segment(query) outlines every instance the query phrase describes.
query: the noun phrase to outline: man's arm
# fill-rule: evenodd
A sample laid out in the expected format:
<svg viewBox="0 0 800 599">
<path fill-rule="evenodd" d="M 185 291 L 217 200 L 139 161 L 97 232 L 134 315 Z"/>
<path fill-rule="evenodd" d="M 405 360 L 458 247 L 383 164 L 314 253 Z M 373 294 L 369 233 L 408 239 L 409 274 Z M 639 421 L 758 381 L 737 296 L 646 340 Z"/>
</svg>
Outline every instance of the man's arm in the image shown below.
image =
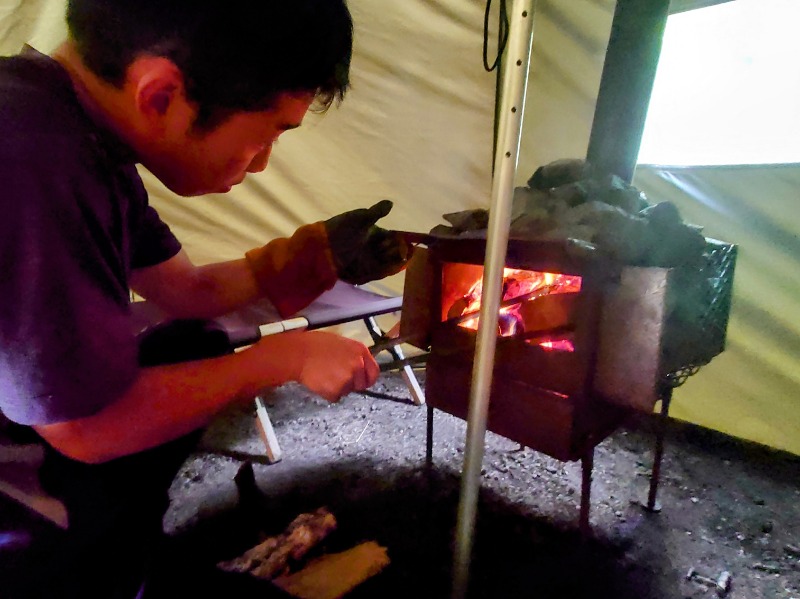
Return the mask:
<svg viewBox="0 0 800 599">
<path fill-rule="evenodd" d="M 181 251 L 172 258 L 158 265 L 134 270 L 130 278 L 131 288 L 141 296 L 157 305 L 176 318 L 213 318 L 242 307 L 256 300 L 262 295 L 251 268 L 245 258 L 201 266 L 197 266 L 192 263 L 185 251 Z"/>
<path fill-rule="evenodd" d="M 142 296 L 179 318 L 213 318 L 242 307 L 261 297 L 268 297 L 281 315 L 285 317 L 297 312 L 333 286 L 338 278 L 353 284 L 361 284 L 397 273 L 404 268 L 413 250 L 399 234 L 376 227 L 375 222 L 388 214 L 392 206 L 391 200 L 383 200 L 370 208 L 352 210 L 324 221 L 299 227 L 291 237 L 275 239 L 263 246 L 247 252 L 244 259 L 196 267 L 183 251 L 161 264 L 136 270 L 131 275 L 130 286 Z"/>
<path fill-rule="evenodd" d="M 212 359 L 142 369 L 139 377 L 122 397 L 95 415 L 62 423 L 36 426 L 37 432 L 54 448 L 73 459 L 89 463 L 99 463 L 148 449 L 179 437 L 205 425 L 225 406 L 238 400 L 251 400 L 261 389 L 295 380 L 329 401 L 335 401 L 346 393 L 366 389 L 376 381 L 380 370 L 368 350 L 359 342 L 326 332 L 313 331 L 284 333 L 263 338 L 255 345 L 239 353 Z"/>
</svg>

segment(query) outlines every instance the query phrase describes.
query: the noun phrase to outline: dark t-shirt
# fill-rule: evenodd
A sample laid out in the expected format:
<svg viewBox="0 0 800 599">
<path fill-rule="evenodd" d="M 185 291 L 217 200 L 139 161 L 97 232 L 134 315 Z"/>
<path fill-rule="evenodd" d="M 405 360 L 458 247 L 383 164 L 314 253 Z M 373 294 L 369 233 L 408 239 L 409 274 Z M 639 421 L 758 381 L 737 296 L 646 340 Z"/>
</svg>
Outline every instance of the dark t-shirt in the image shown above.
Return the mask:
<svg viewBox="0 0 800 599">
<path fill-rule="evenodd" d="M 55 61 L 29 48 L 19 56 L 0 59 L 0 411 L 19 424 L 47 424 L 91 415 L 116 400 L 137 377 L 137 345 L 130 319 L 128 279 L 132 269 L 159 264 L 175 255 L 181 246 L 150 205 L 131 152 L 107 130 L 93 121 L 79 103 L 67 73 Z"/>
</svg>

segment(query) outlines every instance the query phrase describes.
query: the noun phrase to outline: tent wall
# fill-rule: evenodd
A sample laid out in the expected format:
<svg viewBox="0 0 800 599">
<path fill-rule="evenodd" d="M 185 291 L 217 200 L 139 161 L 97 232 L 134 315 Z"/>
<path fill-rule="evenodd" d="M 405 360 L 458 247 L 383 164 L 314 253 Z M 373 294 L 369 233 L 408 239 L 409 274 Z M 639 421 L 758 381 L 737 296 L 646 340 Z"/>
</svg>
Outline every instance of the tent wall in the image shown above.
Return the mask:
<svg viewBox="0 0 800 599">
<path fill-rule="evenodd" d="M 669 200 L 676 204 L 687 221 L 702 225 L 707 236 L 738 244 L 739 250 L 734 280 L 734 294 L 726 350 L 676 391 L 672 412 L 676 417 L 745 438 L 800 454 L 800 326 L 800 164 L 788 165 L 719 167 L 638 167 L 633 182 L 653 201 Z"/>
<path fill-rule="evenodd" d="M 383 221 L 387 226 L 424 231 L 443 221 L 442 214 L 490 205 L 495 76 L 484 71 L 481 58 L 485 2 L 457 0 L 349 1 L 356 23 L 356 46 L 352 72 L 353 88 L 343 104 L 322 116 L 309 115 L 301 129 L 286 134 L 276 147 L 268 170 L 250 177 L 230 194 L 188 199 L 176 198 L 144 172 L 154 204 L 180 238 L 196 263 L 240 257 L 242 252 L 280 235 L 290 234 L 297 226 L 387 197 L 395 200 L 395 210 Z M 797 249 L 800 166 L 754 168 L 676 169 L 638 168 L 634 182 L 654 201 L 676 201 L 687 220 L 705 226 L 708 235 L 741 244 L 727 351 L 675 392 L 674 416 L 800 454 L 800 379 L 795 367 L 800 352 Z M 531 73 L 517 180 L 522 185 L 537 167 L 558 158 L 585 157 L 615 0 L 538 0 L 536 9 Z M 0 51 L 15 53 L 25 41 L 47 52 L 63 37 L 63 0 L 19 0 L 0 11 Z M 401 291 L 403 279 L 401 274 L 376 286 L 378 290 Z M 496 46 L 496 15 L 494 11 L 490 50 Z"/>
<path fill-rule="evenodd" d="M 17 53 L 24 43 L 28 43 L 46 53 L 55 46 L 65 35 L 65 26 L 63 20 L 65 0 L 6 0 L 0 4 L 0 49 L 3 55 Z"/>
</svg>

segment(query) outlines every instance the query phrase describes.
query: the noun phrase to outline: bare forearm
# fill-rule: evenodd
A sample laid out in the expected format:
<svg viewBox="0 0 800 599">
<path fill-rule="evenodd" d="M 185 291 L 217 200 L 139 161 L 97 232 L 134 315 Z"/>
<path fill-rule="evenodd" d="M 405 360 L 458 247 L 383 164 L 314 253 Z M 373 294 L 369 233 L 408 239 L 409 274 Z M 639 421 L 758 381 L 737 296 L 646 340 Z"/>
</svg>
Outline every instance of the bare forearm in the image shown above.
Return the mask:
<svg viewBox="0 0 800 599">
<path fill-rule="evenodd" d="M 223 408 L 236 400 L 252 398 L 261 388 L 279 385 L 295 377 L 290 361 L 271 360 L 267 363 L 251 349 L 237 354 L 206 360 L 144 369 L 129 390 L 115 402 L 97 414 L 90 417 L 59 424 L 37 427 L 38 432 L 55 448 L 69 456 L 84 462 L 97 463 L 145 450 L 179 437 L 204 426 Z"/>
<path fill-rule="evenodd" d="M 143 297 L 153 302 L 176 318 L 213 318 L 248 305 L 259 298 L 261 294 L 251 269 L 245 258 L 230 261 L 198 266 L 192 265 L 187 256 L 182 252 L 174 258 L 160 265 L 134 271 L 131 277 L 131 287 Z"/>
<path fill-rule="evenodd" d="M 213 318 L 243 307 L 259 299 L 259 291 L 252 273 L 245 260 L 240 260 L 211 264 L 198 267 L 193 286 L 172 304 L 172 312 L 177 318 Z"/>
</svg>

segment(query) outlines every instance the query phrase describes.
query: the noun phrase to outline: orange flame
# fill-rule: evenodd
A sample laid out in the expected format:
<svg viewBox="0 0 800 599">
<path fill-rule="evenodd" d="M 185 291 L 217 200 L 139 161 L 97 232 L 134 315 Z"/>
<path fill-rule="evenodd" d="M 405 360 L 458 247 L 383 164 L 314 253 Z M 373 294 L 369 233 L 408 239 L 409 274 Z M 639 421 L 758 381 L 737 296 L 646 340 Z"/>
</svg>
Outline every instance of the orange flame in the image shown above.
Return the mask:
<svg viewBox="0 0 800 599">
<path fill-rule="evenodd" d="M 513 336 L 524 331 L 524 323 L 520 310 L 521 305 L 528 301 L 533 301 L 538 297 L 551 294 L 576 293 L 581 290 L 581 276 L 505 268 L 503 275 L 503 284 L 502 299 L 498 317 L 498 331 L 501 336 Z M 479 315 L 482 293 L 482 279 L 478 279 L 459 303 L 464 306 L 460 316 L 469 316 L 458 323 L 461 327 L 477 330 L 479 323 Z M 537 344 L 545 349 L 560 351 L 575 351 L 568 340 L 554 339 Z"/>
</svg>

